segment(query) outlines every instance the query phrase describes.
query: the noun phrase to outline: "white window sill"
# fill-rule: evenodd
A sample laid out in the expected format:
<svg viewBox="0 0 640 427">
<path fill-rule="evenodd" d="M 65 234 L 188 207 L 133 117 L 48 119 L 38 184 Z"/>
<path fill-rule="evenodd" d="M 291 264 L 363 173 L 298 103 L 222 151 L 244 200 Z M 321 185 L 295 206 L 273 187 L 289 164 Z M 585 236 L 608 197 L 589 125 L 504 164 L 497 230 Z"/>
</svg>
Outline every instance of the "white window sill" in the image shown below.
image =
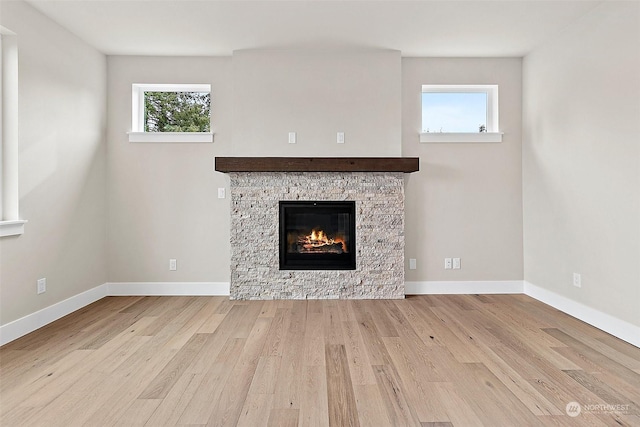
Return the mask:
<svg viewBox="0 0 640 427">
<path fill-rule="evenodd" d="M 502 142 L 502 137 L 503 133 L 497 132 L 467 133 L 459 133 L 434 132 L 430 133 L 420 133 L 420 143 L 491 143 Z"/>
<path fill-rule="evenodd" d="M 128 132 L 129 138 L 129 142 L 158 142 L 181 143 L 209 143 L 213 142 L 213 132 Z"/>
<path fill-rule="evenodd" d="M 0 237 L 12 236 L 16 235 L 20 235 L 24 233 L 24 226 L 27 221 L 25 220 L 13 220 L 9 221 L 0 221 Z"/>
</svg>

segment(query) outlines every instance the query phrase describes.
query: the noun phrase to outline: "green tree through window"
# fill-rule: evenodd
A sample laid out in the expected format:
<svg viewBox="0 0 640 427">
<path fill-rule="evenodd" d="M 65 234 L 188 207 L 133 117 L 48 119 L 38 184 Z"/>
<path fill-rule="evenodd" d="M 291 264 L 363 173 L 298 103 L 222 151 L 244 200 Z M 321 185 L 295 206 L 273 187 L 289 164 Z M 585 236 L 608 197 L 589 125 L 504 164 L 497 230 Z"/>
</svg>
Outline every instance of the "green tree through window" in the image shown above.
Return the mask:
<svg viewBox="0 0 640 427">
<path fill-rule="evenodd" d="M 144 93 L 145 112 L 144 121 L 144 132 L 210 132 L 210 93 L 190 92 L 177 92 L 157 91 Z"/>
</svg>

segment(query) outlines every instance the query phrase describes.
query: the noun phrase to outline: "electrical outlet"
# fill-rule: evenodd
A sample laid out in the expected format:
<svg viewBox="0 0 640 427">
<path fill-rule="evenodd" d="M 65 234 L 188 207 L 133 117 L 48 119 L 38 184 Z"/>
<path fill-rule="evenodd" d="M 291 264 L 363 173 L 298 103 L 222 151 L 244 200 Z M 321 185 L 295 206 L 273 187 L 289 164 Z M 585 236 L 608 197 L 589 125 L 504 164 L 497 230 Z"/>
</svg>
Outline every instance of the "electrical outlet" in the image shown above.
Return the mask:
<svg viewBox="0 0 640 427">
<path fill-rule="evenodd" d="M 37 294 L 41 294 L 46 292 L 46 278 L 42 278 L 37 280 Z"/>
<path fill-rule="evenodd" d="M 291 144 L 295 144 L 296 142 L 296 132 L 289 132 L 288 135 L 288 143 Z"/>
<path fill-rule="evenodd" d="M 224 199 L 226 196 L 226 192 L 224 187 L 220 188 L 218 188 L 218 198 L 220 199 Z"/>
<path fill-rule="evenodd" d="M 344 144 L 345 140 L 345 136 L 344 132 L 337 132 L 337 143 L 340 144 Z"/>
<path fill-rule="evenodd" d="M 453 258 L 453 269 L 460 269 L 461 267 L 461 259 L 459 258 Z"/>
<path fill-rule="evenodd" d="M 445 258 L 445 264 L 444 268 L 447 269 L 452 269 L 452 258 Z"/>
<path fill-rule="evenodd" d="M 169 270 L 172 271 L 176 271 L 177 269 L 177 260 L 175 259 L 170 259 L 169 262 Z"/>
<path fill-rule="evenodd" d="M 576 287 L 581 288 L 581 274 L 575 273 L 573 273 L 573 285 Z"/>
<path fill-rule="evenodd" d="M 416 268 L 416 259 L 409 259 L 409 269 L 411 270 L 415 270 Z"/>
</svg>

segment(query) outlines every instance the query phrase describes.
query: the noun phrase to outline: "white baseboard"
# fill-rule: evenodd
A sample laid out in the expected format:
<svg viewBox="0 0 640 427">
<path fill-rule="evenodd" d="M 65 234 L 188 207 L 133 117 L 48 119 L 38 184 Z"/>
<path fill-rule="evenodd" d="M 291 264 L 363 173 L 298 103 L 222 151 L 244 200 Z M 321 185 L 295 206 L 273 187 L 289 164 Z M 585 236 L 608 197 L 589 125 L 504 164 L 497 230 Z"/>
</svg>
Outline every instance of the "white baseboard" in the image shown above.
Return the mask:
<svg viewBox="0 0 640 427">
<path fill-rule="evenodd" d="M 107 284 L 109 296 L 206 296 L 230 296 L 230 286 L 229 282 L 115 282 Z"/>
<path fill-rule="evenodd" d="M 10 342 L 84 307 L 106 296 L 175 296 L 179 295 L 200 296 L 229 296 L 229 282 L 188 282 L 184 283 L 176 282 L 138 282 L 124 283 L 106 283 L 57 303 L 4 325 L 0 326 L 0 346 Z"/>
<path fill-rule="evenodd" d="M 534 285 L 526 281 L 515 280 L 517 281 L 439 281 L 405 282 L 405 295 L 435 294 L 525 294 L 608 333 L 633 345 L 640 347 L 640 327 L 637 326 L 548 290 Z"/>
<path fill-rule="evenodd" d="M 439 281 L 405 282 L 405 291 L 406 295 L 434 294 L 525 294 L 640 348 L 640 327 L 634 325 L 550 291 L 525 281 L 514 281 Z M 0 326 L 0 346 L 23 336 L 106 296 L 174 296 L 178 295 L 199 296 L 229 296 L 230 286 L 228 282 L 118 282 L 103 284 L 7 324 Z"/>
<path fill-rule="evenodd" d="M 523 281 L 519 280 L 514 280 L 510 281 L 433 281 L 405 282 L 405 295 L 434 294 L 504 294 L 523 293 Z"/>
<path fill-rule="evenodd" d="M 19 338 L 71 313 L 84 307 L 108 295 L 106 283 L 93 288 L 19 319 L 0 326 L 0 346 Z"/>
<path fill-rule="evenodd" d="M 199 296 L 229 296 L 229 282 L 115 282 L 106 284 L 109 292 L 109 296 L 176 296 L 180 295 Z"/>
<path fill-rule="evenodd" d="M 612 335 L 640 348 L 640 327 L 580 303 L 548 290 L 524 281 L 524 293 L 533 298 L 587 323 Z"/>
</svg>

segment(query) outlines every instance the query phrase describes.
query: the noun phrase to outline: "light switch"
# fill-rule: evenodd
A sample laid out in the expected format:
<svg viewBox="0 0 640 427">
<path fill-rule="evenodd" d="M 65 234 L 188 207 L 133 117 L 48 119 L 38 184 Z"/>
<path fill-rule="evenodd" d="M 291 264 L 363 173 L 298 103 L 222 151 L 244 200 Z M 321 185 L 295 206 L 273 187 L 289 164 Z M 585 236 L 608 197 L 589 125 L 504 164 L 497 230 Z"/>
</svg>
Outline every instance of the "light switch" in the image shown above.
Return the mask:
<svg viewBox="0 0 640 427">
<path fill-rule="evenodd" d="M 226 191 L 224 187 L 222 188 L 218 188 L 218 198 L 220 199 L 224 199 L 226 196 Z"/>
<path fill-rule="evenodd" d="M 338 132 L 337 135 L 337 143 L 340 144 L 344 144 L 345 140 L 345 136 L 344 132 Z"/>
<path fill-rule="evenodd" d="M 288 136 L 288 140 L 289 144 L 295 144 L 296 142 L 296 132 L 289 132 Z"/>
</svg>

